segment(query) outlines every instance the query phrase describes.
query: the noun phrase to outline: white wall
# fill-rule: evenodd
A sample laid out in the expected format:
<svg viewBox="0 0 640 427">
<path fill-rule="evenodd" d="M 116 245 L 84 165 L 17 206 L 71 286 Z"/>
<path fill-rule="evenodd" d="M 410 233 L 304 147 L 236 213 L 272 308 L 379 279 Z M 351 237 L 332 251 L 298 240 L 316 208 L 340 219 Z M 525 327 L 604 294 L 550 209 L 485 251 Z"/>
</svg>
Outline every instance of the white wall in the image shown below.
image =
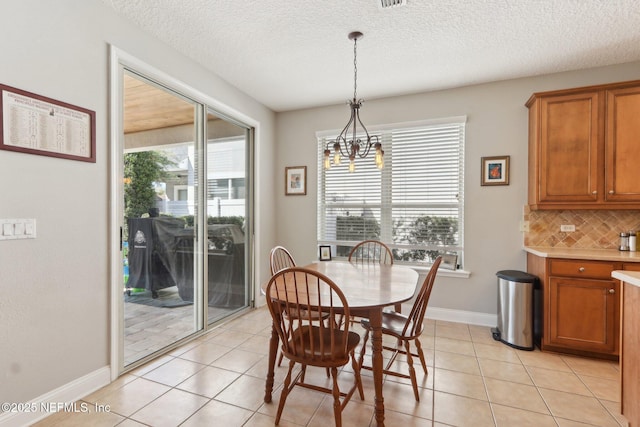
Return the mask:
<svg viewBox="0 0 640 427">
<path fill-rule="evenodd" d="M 110 319 L 109 294 L 112 283 L 109 277 L 109 151 L 109 43 L 260 123 L 257 145 L 257 198 L 258 218 L 257 259 L 266 259 L 275 239 L 273 208 L 274 191 L 273 154 L 275 116 L 271 111 L 201 67 L 135 28 L 97 0 L 23 0 L 2 2 L 0 6 L 0 83 L 96 111 L 97 159 L 96 164 L 0 150 L 0 218 L 35 218 L 37 222 L 37 239 L 0 241 L 0 402 L 26 402 L 109 365 L 109 329 Z M 268 266 L 262 263 L 259 280 L 266 280 Z"/>
<path fill-rule="evenodd" d="M 469 279 L 439 277 L 431 298 L 430 307 L 496 315 L 497 309 L 497 271 L 507 269 L 526 270 L 526 261 L 522 246 L 523 237 L 519 225 L 527 198 L 528 111 L 524 105 L 533 92 L 567 88 L 619 81 L 640 79 L 640 62 L 624 65 L 493 83 L 428 93 L 366 101 L 361 110 L 361 117 L 366 126 L 409 121 L 466 115 L 465 194 L 465 270 L 472 272 Z M 316 244 L 317 154 L 315 132 L 319 130 L 342 129 L 348 118 L 349 110 L 347 104 L 278 114 L 276 133 L 278 138 L 277 231 L 278 243 L 290 248 L 299 262 L 310 262 L 318 257 Z M 511 155 L 510 186 L 480 186 L 480 168 L 481 156 Z M 284 197 L 284 166 L 308 166 L 308 183 L 307 196 Z M 359 87 L 359 93 L 366 98 L 367 87 Z"/>
</svg>

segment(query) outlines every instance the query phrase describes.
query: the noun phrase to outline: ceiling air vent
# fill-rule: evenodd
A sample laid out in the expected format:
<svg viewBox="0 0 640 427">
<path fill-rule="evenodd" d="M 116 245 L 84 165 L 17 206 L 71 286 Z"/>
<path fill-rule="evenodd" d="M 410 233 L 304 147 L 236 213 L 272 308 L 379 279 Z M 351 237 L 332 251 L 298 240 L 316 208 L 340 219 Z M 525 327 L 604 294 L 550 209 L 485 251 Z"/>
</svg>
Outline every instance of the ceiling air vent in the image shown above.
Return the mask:
<svg viewBox="0 0 640 427">
<path fill-rule="evenodd" d="M 380 9 L 385 9 L 397 7 L 406 5 L 407 0 L 378 0 Z"/>
</svg>

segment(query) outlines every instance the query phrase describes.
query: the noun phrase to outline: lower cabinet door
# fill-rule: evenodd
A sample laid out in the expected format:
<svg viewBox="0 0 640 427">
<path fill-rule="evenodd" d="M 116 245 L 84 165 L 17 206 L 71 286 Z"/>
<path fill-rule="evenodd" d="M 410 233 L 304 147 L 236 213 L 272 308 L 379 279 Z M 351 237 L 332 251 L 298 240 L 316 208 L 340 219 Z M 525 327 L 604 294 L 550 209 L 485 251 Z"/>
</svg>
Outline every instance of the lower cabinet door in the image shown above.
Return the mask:
<svg viewBox="0 0 640 427">
<path fill-rule="evenodd" d="M 618 300 L 619 282 L 613 281 L 550 277 L 549 284 L 549 302 L 547 344 L 576 350 L 617 355 L 618 351 L 619 316 L 619 304 Z"/>
</svg>

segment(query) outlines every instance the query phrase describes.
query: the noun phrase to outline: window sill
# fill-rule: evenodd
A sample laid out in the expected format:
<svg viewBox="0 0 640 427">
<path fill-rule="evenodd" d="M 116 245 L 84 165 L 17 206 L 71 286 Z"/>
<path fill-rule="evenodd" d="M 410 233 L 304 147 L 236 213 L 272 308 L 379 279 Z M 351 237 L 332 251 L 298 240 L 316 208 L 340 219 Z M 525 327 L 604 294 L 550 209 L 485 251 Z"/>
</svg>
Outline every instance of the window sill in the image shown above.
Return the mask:
<svg viewBox="0 0 640 427">
<path fill-rule="evenodd" d="M 461 278 L 465 279 L 470 278 L 471 272 L 463 270 L 450 270 L 439 268 L 437 273 L 438 277 L 446 277 Z M 413 266 L 408 266 L 410 267 L 420 274 L 426 274 L 430 271 L 429 267 Z"/>
</svg>

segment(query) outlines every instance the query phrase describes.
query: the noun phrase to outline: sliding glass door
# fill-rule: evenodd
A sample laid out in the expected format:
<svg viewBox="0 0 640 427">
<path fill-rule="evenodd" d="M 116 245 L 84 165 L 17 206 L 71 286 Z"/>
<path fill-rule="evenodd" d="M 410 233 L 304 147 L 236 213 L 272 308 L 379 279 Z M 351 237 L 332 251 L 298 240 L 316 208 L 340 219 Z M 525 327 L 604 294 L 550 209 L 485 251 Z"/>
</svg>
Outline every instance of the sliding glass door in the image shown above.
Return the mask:
<svg viewBox="0 0 640 427">
<path fill-rule="evenodd" d="M 130 70 L 124 69 L 123 88 L 122 204 L 123 208 L 122 228 L 123 338 L 123 367 L 134 366 L 232 314 L 249 307 L 249 206 L 248 200 L 250 129 L 220 115 L 211 108 Z"/>
</svg>

